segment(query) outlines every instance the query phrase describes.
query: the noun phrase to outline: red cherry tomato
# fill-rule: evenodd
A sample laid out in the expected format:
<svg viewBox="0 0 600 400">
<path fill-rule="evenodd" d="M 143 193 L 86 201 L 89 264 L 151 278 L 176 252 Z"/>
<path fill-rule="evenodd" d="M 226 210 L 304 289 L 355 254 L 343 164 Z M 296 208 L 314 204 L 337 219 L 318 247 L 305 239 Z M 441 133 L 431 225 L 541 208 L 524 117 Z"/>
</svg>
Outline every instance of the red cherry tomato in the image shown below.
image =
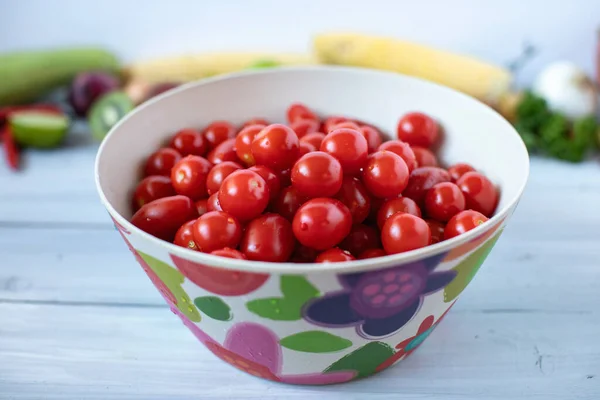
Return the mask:
<svg viewBox="0 0 600 400">
<path fill-rule="evenodd" d="M 316 150 L 320 149 L 321 145 L 322 142 L 325 137 L 324 133 L 318 132 L 313 132 L 315 133 L 310 133 L 305 136 L 304 136 L 299 140 L 300 144 L 305 143 L 311 144 L 315 149 Z"/>
<path fill-rule="evenodd" d="M 358 178 L 349 176 L 344 176 L 341 188 L 335 196 L 336 199 L 340 200 L 343 204 L 347 206 L 351 213 L 353 222 L 354 224 L 358 224 L 364 221 L 369 216 L 371 205 L 371 199 L 367 190 L 363 183 Z"/>
<path fill-rule="evenodd" d="M 312 112 L 309 108 L 304 105 L 300 103 L 293 103 L 288 109 L 286 113 L 287 117 L 287 121 L 291 124 L 299 120 L 306 120 L 306 119 L 310 120 L 319 121 L 319 119 L 316 114 Z"/>
<path fill-rule="evenodd" d="M 279 195 L 272 205 L 272 210 L 285 218 L 291 222 L 301 205 L 305 203 L 307 199 L 299 194 L 296 188 L 290 186 L 282 189 Z"/>
<path fill-rule="evenodd" d="M 413 199 L 420 207 L 423 207 L 424 198 L 428 190 L 432 188 L 435 185 L 442 182 L 450 182 L 450 175 L 446 170 L 436 167 L 420 167 L 411 172 L 407 187 L 403 192 L 403 196 Z"/>
<path fill-rule="evenodd" d="M 405 252 L 427 246 L 430 242 L 431 238 L 431 233 L 428 224 L 422 219 L 411 214 L 405 213 L 396 213 L 386 220 L 381 232 L 381 238 L 383 247 L 387 254 L 393 254 Z"/>
<path fill-rule="evenodd" d="M 224 248 L 222 249 L 216 250 L 211 252 L 210 254 L 223 257 L 237 259 L 246 259 L 246 258 L 243 253 L 237 250 L 229 248 Z"/>
<path fill-rule="evenodd" d="M 270 202 L 271 201 L 275 200 L 279 195 L 281 187 L 280 179 L 278 175 L 268 168 L 264 166 L 254 166 L 248 169 L 257 173 L 266 181 L 269 191 Z"/>
<path fill-rule="evenodd" d="M 349 252 L 342 250 L 338 248 L 332 248 L 327 250 L 326 250 L 318 255 L 315 262 L 320 263 L 332 263 L 349 261 L 356 260 Z"/>
<path fill-rule="evenodd" d="M 340 249 L 346 250 L 356 257 L 363 253 L 365 251 L 369 249 L 381 248 L 380 237 L 379 232 L 375 229 L 369 226 L 362 224 L 357 224 L 352 227 L 350 232 L 346 237 L 339 245 Z"/>
<path fill-rule="evenodd" d="M 206 199 L 202 199 L 195 202 L 196 209 L 197 207 L 198 215 L 200 216 L 208 212 L 208 200 Z"/>
<path fill-rule="evenodd" d="M 296 188 L 299 194 L 308 198 L 333 196 L 341 189 L 343 176 L 342 169 L 339 161 L 331 155 L 321 151 L 309 153 L 301 157 L 293 167 L 291 176 L 292 186 Z"/>
<path fill-rule="evenodd" d="M 434 153 L 430 150 L 426 148 L 416 146 L 412 146 L 412 150 L 416 160 L 418 167 L 424 167 L 428 166 L 437 167 L 439 164 L 437 158 Z"/>
<path fill-rule="evenodd" d="M 409 176 L 408 167 L 402 158 L 396 154 L 388 151 L 378 151 L 368 156 L 368 160 L 363 172 L 363 181 L 369 192 L 374 196 L 382 198 L 398 197 L 407 186 Z"/>
<path fill-rule="evenodd" d="M 182 157 L 177 150 L 170 148 L 161 148 L 150 156 L 147 161 L 145 167 L 145 176 L 158 175 L 170 177 L 172 168 Z"/>
<path fill-rule="evenodd" d="M 419 146 L 429 148 L 437 142 L 439 135 L 439 126 L 435 120 L 424 113 L 414 112 L 405 115 L 400 119 L 397 125 L 397 138 L 413 146 Z"/>
<path fill-rule="evenodd" d="M 295 240 L 291 223 L 280 215 L 267 213 L 253 220 L 247 225 L 240 245 L 240 249 L 248 259 L 253 260 L 269 262 L 286 262 L 290 257 L 295 247 Z"/>
<path fill-rule="evenodd" d="M 484 215 L 477 211 L 471 210 L 465 210 L 457 214 L 448 221 L 444 230 L 444 240 L 450 239 L 471 230 L 488 221 L 488 218 Z"/>
<path fill-rule="evenodd" d="M 244 128 L 253 125 L 262 125 L 266 126 L 270 124 L 269 121 L 263 118 L 254 118 L 245 122 L 242 126 L 242 128 Z"/>
<path fill-rule="evenodd" d="M 330 130 L 327 131 L 328 134 L 334 130 L 341 129 L 349 129 L 357 131 L 360 131 L 360 126 L 355 122 L 351 121 L 347 121 L 341 122 L 337 124 L 333 125 L 331 125 Z"/>
<path fill-rule="evenodd" d="M 345 174 L 352 175 L 359 173 L 366 163 L 368 154 L 368 145 L 366 140 L 362 134 L 357 130 L 337 127 L 332 131 L 323 139 L 320 150 L 329 154 L 336 158 L 340 163 Z"/>
<path fill-rule="evenodd" d="M 172 242 L 178 229 L 186 222 L 197 217 L 197 211 L 194 204 L 190 198 L 180 195 L 176 195 L 155 200 L 146 204 L 135 213 L 131 219 L 131 223 L 143 231 L 160 239 Z"/>
<path fill-rule="evenodd" d="M 452 181 L 452 182 L 456 183 L 462 176 L 468 172 L 475 172 L 475 170 L 471 165 L 464 163 L 457 163 L 448 168 L 448 171 L 451 177 Z"/>
<path fill-rule="evenodd" d="M 197 219 L 192 219 L 181 226 L 178 230 L 175 235 L 174 244 L 183 247 L 198 251 L 198 248 L 194 240 L 193 235 L 193 230 L 192 228 Z"/>
<path fill-rule="evenodd" d="M 179 131 L 174 135 L 169 146 L 179 152 L 182 156 L 193 155 L 204 156 L 208 149 L 208 144 L 203 136 L 198 130 L 187 128 Z"/>
<path fill-rule="evenodd" d="M 255 163 L 251 148 L 252 142 L 257 134 L 267 125 L 254 124 L 256 125 L 249 125 L 243 128 L 239 133 L 235 140 L 235 149 L 237 157 L 247 166 L 253 166 Z"/>
<path fill-rule="evenodd" d="M 200 251 L 207 253 L 227 247 L 236 248 L 240 241 L 242 234 L 242 227 L 238 221 L 231 215 L 227 213 L 218 211 L 212 211 L 203 215 L 196 220 L 192 228 L 194 241 Z"/>
<path fill-rule="evenodd" d="M 298 138 L 302 138 L 308 134 L 318 132 L 320 125 L 317 120 L 309 119 L 300 119 L 290 124 L 290 128 L 294 130 L 298 137 Z"/>
<path fill-rule="evenodd" d="M 230 161 L 226 161 L 216 165 L 212 168 L 208 174 L 206 183 L 208 194 L 211 195 L 218 191 L 224 179 L 232 173 L 238 170 L 242 169 L 242 166 L 234 162 Z"/>
<path fill-rule="evenodd" d="M 441 222 L 434 220 L 428 219 L 426 221 L 429 226 L 431 234 L 431 239 L 430 244 L 435 244 L 444 240 L 444 236 L 445 224 Z"/>
<path fill-rule="evenodd" d="M 224 211 L 230 214 L 242 222 L 251 220 L 255 218 L 263 212 L 269 203 L 269 190 L 266 181 L 256 172 L 249 170 L 238 170 L 226 177 L 222 183 L 219 192 L 219 202 Z"/>
<path fill-rule="evenodd" d="M 459 212 L 465 210 L 465 198 L 459 187 L 455 184 L 450 182 L 443 182 L 435 185 L 426 193 L 425 200 L 425 209 L 428 216 L 442 222 L 446 222 L 447 221 Z"/>
<path fill-rule="evenodd" d="M 291 261 L 297 263 L 313 263 L 318 255 L 318 251 L 305 246 L 298 243 L 295 249 L 290 260 Z"/>
<path fill-rule="evenodd" d="M 299 149 L 299 141 L 295 132 L 290 128 L 281 124 L 272 124 L 261 130 L 255 137 L 251 147 L 253 155 L 257 165 L 264 165 L 274 170 L 281 171 L 289 168 L 294 164 L 298 157 Z"/>
<path fill-rule="evenodd" d="M 339 243 L 349 234 L 352 224 L 352 218 L 349 210 L 344 204 L 337 200 L 329 198 L 317 198 L 308 201 L 300 207 L 294 217 L 292 225 L 295 236 L 299 242 L 308 247 L 318 250 L 325 250 L 335 246 Z"/>
<path fill-rule="evenodd" d="M 213 149 L 221 143 L 226 140 L 235 138 L 236 134 L 236 128 L 230 123 L 226 121 L 215 121 L 206 127 L 203 132 L 204 137 L 208 143 L 209 149 Z"/>
<path fill-rule="evenodd" d="M 498 191 L 490 180 L 483 175 L 477 172 L 468 172 L 461 177 L 457 182 L 457 184 L 464 196 L 466 203 L 466 208 L 481 212 L 481 213 L 487 217 L 492 216 L 498 204 Z"/>
<path fill-rule="evenodd" d="M 135 212 L 137 210 L 146 204 L 157 199 L 177 195 L 169 177 L 156 175 L 154 176 L 149 176 L 140 181 L 135 190 L 133 198 L 133 208 Z"/>
<path fill-rule="evenodd" d="M 197 200 L 207 196 L 207 192 L 206 183 L 208 174 L 212 167 L 212 164 L 204 158 L 199 156 L 190 155 L 183 158 L 172 168 L 171 175 L 171 181 L 174 188 L 177 193 L 191 198 Z"/>
<path fill-rule="evenodd" d="M 341 116 L 331 116 L 327 118 L 323 122 L 322 126 L 322 130 L 327 133 L 331 131 L 334 126 L 339 124 L 343 122 L 349 121 L 347 117 Z"/>
<path fill-rule="evenodd" d="M 376 248 L 374 249 L 370 249 L 366 250 L 362 253 L 359 255 L 358 259 L 366 259 L 382 257 L 386 256 L 386 254 L 384 250 L 380 248 Z"/>
<path fill-rule="evenodd" d="M 386 199 L 375 197 L 371 197 L 370 199 L 371 203 L 370 212 L 368 217 L 367 218 L 368 221 L 376 225 L 378 212 L 383 204 L 385 203 Z"/>
<path fill-rule="evenodd" d="M 421 217 L 421 211 L 417 204 L 412 199 L 405 197 L 400 197 L 387 200 L 383 203 L 378 212 L 377 217 L 377 226 L 381 229 L 387 220 L 389 218 L 397 212 L 401 212 L 411 214 L 418 217 Z"/>
<path fill-rule="evenodd" d="M 301 157 L 311 152 L 317 151 L 317 147 L 316 149 L 311 143 L 299 141 L 299 156 Z"/>
<path fill-rule="evenodd" d="M 223 210 L 220 204 L 219 197 L 219 193 L 217 192 L 213 194 L 207 199 L 207 210 L 208 212 L 213 211 L 223 211 Z"/>
<path fill-rule="evenodd" d="M 287 169 L 279 172 L 278 175 L 280 182 L 281 187 L 287 187 L 291 186 L 291 168 Z M 273 171 L 276 172 L 277 174 L 277 171 Z"/>
<path fill-rule="evenodd" d="M 406 143 L 399 140 L 391 140 L 381 144 L 379 147 L 380 151 L 384 150 L 386 151 L 390 151 L 400 156 L 405 162 L 410 172 L 417 168 L 417 162 L 416 157 L 411 147 Z"/>
<path fill-rule="evenodd" d="M 230 161 L 239 163 L 240 161 L 236 153 L 235 145 L 237 140 L 233 139 L 227 139 L 218 145 L 208 154 L 207 158 L 211 163 L 215 165 L 226 161 Z"/>
<path fill-rule="evenodd" d="M 367 125 L 360 126 L 360 130 L 365 137 L 367 141 L 369 154 L 376 152 L 379 147 L 382 143 L 382 139 L 380 134 L 378 130 L 371 126 Z"/>
</svg>

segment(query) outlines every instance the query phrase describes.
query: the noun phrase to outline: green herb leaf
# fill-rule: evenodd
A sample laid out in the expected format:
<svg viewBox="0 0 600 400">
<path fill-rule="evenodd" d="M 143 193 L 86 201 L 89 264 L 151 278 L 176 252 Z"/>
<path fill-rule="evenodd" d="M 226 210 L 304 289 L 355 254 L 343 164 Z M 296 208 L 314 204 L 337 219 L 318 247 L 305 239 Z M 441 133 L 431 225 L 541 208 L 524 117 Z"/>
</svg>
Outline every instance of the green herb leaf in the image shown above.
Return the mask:
<svg viewBox="0 0 600 400">
<path fill-rule="evenodd" d="M 281 339 L 280 342 L 282 346 L 292 350 L 314 353 L 325 353 L 339 351 L 352 346 L 352 342 L 339 336 L 333 335 L 327 332 L 314 330 L 316 331 L 306 331 L 291 335 Z"/>
<path fill-rule="evenodd" d="M 199 310 L 203 312 L 208 316 L 214 319 L 221 321 L 228 321 L 232 319 L 233 315 L 230 308 L 223 300 L 218 297 L 214 296 L 206 296 L 202 297 L 199 297 L 194 300 L 194 303 Z"/>
</svg>

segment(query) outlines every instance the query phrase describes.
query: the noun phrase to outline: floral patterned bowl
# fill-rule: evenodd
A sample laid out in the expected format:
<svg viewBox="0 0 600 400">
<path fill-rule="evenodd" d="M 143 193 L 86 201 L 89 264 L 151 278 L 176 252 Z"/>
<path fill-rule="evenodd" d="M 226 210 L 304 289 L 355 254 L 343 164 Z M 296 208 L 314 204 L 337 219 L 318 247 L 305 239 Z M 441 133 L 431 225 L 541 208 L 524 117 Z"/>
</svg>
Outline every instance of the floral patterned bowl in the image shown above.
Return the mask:
<svg viewBox="0 0 600 400">
<path fill-rule="evenodd" d="M 307 68 L 286 68 L 230 75 L 185 85 L 144 104 L 118 124 L 101 144 L 96 163 L 96 182 L 101 199 L 130 250 L 172 310 L 201 342 L 220 359 L 250 374 L 271 380 L 296 384 L 326 384 L 344 382 L 373 374 L 408 356 L 421 344 L 439 323 L 471 280 L 494 245 L 515 208 L 526 184 L 529 165 L 527 152 L 518 135 L 507 121 L 482 103 L 452 90 L 402 75 L 353 68 L 311 67 Z M 424 111 L 439 119 L 445 132 L 440 154 L 445 162 L 465 161 L 477 167 L 499 185 L 501 198 L 497 213 L 489 222 L 459 237 L 419 250 L 381 258 L 333 264 L 264 263 L 215 257 L 173 245 L 148 235 L 130 224 L 129 200 L 143 160 L 174 131 L 189 126 L 202 126 L 218 118 L 240 123 L 252 117 L 264 117 L 272 121 L 283 121 L 286 107 L 297 100 L 324 114 L 347 114 L 375 125 L 392 135 L 399 115 L 414 110 Z"/>
</svg>

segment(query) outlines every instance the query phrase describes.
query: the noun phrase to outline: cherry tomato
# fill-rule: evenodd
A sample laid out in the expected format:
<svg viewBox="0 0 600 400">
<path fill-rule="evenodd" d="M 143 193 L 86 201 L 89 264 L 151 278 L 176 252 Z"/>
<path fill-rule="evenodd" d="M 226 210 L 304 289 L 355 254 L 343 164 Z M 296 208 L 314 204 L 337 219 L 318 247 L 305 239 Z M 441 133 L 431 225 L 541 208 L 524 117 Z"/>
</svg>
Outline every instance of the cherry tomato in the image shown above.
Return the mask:
<svg viewBox="0 0 600 400">
<path fill-rule="evenodd" d="M 323 131 L 329 133 L 332 129 L 333 131 L 333 127 L 341 123 L 349 121 L 349 119 L 343 116 L 331 116 L 327 118 L 326 118 L 322 125 Z"/>
<path fill-rule="evenodd" d="M 296 188 L 290 186 L 282 189 L 277 198 L 272 205 L 272 210 L 277 213 L 281 215 L 288 220 L 292 221 L 296 213 L 301 205 L 305 203 L 307 199 L 299 194 Z"/>
<path fill-rule="evenodd" d="M 222 249 L 212 251 L 210 254 L 228 258 L 239 259 L 246 259 L 245 255 L 244 254 L 237 250 L 230 248 L 227 247 Z"/>
<path fill-rule="evenodd" d="M 185 196 L 176 195 L 155 200 L 146 204 L 137 211 L 131 219 L 131 223 L 143 231 L 160 239 L 172 242 L 178 229 L 186 222 L 197 217 L 197 211 L 194 204 L 191 199 Z"/>
<path fill-rule="evenodd" d="M 195 202 L 196 209 L 197 207 L 198 215 L 200 216 L 208 212 L 208 200 L 206 199 L 202 199 Z"/>
<path fill-rule="evenodd" d="M 407 165 L 410 173 L 418 166 L 417 162 L 416 157 L 411 147 L 406 143 L 399 140 L 391 140 L 381 144 L 379 147 L 380 151 L 384 150 L 393 152 L 398 155 L 404 160 Z"/>
<path fill-rule="evenodd" d="M 363 183 L 358 178 L 349 176 L 344 176 L 341 188 L 335 196 L 336 199 L 340 200 L 343 204 L 347 206 L 351 213 L 353 222 L 354 224 L 358 224 L 364 221 L 369 216 L 371 205 L 371 199 L 367 190 Z"/>
<path fill-rule="evenodd" d="M 301 206 L 294 217 L 292 225 L 295 236 L 299 242 L 308 247 L 318 250 L 325 250 L 335 246 L 339 243 L 349 234 L 352 224 L 352 218 L 349 210 L 344 204 L 337 200 L 329 198 L 316 198 L 308 201 Z"/>
<path fill-rule="evenodd" d="M 475 210 L 465 210 L 457 214 L 448 221 L 444 230 L 444 240 L 446 240 L 455 237 L 473 229 L 489 220 L 486 216 Z"/>
<path fill-rule="evenodd" d="M 466 208 L 481 212 L 481 213 L 487 217 L 492 216 L 498 204 L 498 191 L 490 180 L 483 175 L 477 172 L 468 172 L 461 177 L 457 182 L 457 184 L 464 196 L 466 203 Z"/>
<path fill-rule="evenodd" d="M 248 259 L 253 260 L 271 262 L 286 262 L 290 257 L 295 247 L 295 240 L 291 223 L 280 215 L 271 213 L 267 213 L 253 220 L 247 225 L 240 245 L 240 249 Z"/>
<path fill-rule="evenodd" d="M 254 118 L 245 122 L 242 126 L 242 128 L 244 128 L 253 125 L 262 125 L 266 126 L 270 124 L 267 119 L 261 118 Z"/>
<path fill-rule="evenodd" d="M 309 119 L 300 119 L 290 124 L 290 128 L 292 128 L 299 138 L 301 138 L 308 134 L 318 132 L 320 125 L 317 120 Z"/>
<path fill-rule="evenodd" d="M 375 229 L 369 226 L 362 224 L 354 224 L 350 232 L 346 237 L 338 246 L 342 249 L 348 251 L 354 256 L 358 256 L 368 249 L 381 248 L 380 237 L 379 232 Z"/>
<path fill-rule="evenodd" d="M 383 203 L 378 212 L 377 217 L 377 226 L 381 229 L 389 217 L 393 215 L 398 212 L 408 213 L 421 218 L 421 211 L 418 205 L 411 199 L 407 197 L 400 197 L 387 200 Z"/>
<path fill-rule="evenodd" d="M 271 201 L 275 200 L 279 195 L 281 187 L 280 179 L 278 175 L 268 168 L 264 166 L 254 166 L 248 169 L 257 173 L 266 181 L 269 191 L 270 202 Z"/>
<path fill-rule="evenodd" d="M 380 248 L 376 248 L 372 249 L 368 249 L 359 255 L 358 259 L 366 259 L 382 257 L 386 256 L 386 254 L 384 250 Z"/>
<path fill-rule="evenodd" d="M 355 122 L 351 121 L 347 121 L 341 122 L 337 124 L 331 126 L 329 131 L 328 129 L 327 133 L 329 133 L 333 131 L 333 130 L 342 129 L 349 129 L 357 131 L 360 131 L 360 126 Z"/>
<path fill-rule="evenodd" d="M 157 199 L 176 195 L 175 189 L 172 186 L 170 178 L 165 176 L 153 175 L 155 176 L 149 176 L 140 181 L 135 190 L 133 198 L 133 209 L 137 210 L 146 204 Z"/>
<path fill-rule="evenodd" d="M 257 134 L 267 125 L 254 124 L 256 125 L 249 125 L 245 127 L 240 131 L 235 140 L 235 149 L 237 157 L 247 166 L 253 166 L 255 163 L 251 148 L 252 142 Z"/>
<path fill-rule="evenodd" d="M 374 196 L 382 198 L 398 197 L 406 187 L 409 179 L 409 173 L 407 165 L 401 157 L 394 153 L 387 151 L 378 151 L 369 155 L 367 163 L 363 171 L 363 181 L 369 192 Z"/>
<path fill-rule="evenodd" d="M 332 131 L 323 139 L 320 150 L 329 154 L 336 158 L 341 164 L 344 174 L 353 175 L 359 173 L 366 163 L 368 154 L 368 145 L 366 140 L 362 134 L 357 130 L 337 127 Z"/>
<path fill-rule="evenodd" d="M 249 170 L 238 170 L 226 177 L 222 183 L 219 192 L 219 201 L 223 210 L 243 222 L 248 221 L 255 218 L 263 212 L 269 203 L 269 190 L 266 181 L 256 172 Z"/>
<path fill-rule="evenodd" d="M 174 135 L 169 146 L 179 152 L 182 156 L 193 155 L 204 156 L 208 149 L 208 144 L 203 136 L 198 130 L 187 128 L 179 131 Z"/>
<path fill-rule="evenodd" d="M 308 198 L 333 196 L 341 189 L 343 176 L 342 169 L 339 161 L 331 155 L 321 151 L 309 153 L 301 157 L 293 167 L 291 176 L 292 186 L 296 188 L 299 194 Z"/>
<path fill-rule="evenodd" d="M 448 171 L 451 177 L 452 181 L 452 182 L 456 183 L 459 179 L 461 177 L 468 172 L 475 172 L 475 170 L 471 165 L 464 163 L 457 163 L 448 168 Z"/>
<path fill-rule="evenodd" d="M 235 217 L 227 213 L 218 211 L 212 211 L 203 215 L 197 219 L 192 228 L 194 240 L 200 251 L 207 253 L 227 247 L 236 248 L 240 241 L 242 234 L 242 227 Z"/>
<path fill-rule="evenodd" d="M 175 235 L 174 244 L 183 247 L 198 251 L 198 248 L 194 240 L 193 235 L 193 230 L 192 228 L 197 219 L 192 219 L 181 226 L 177 231 Z"/>
<path fill-rule="evenodd" d="M 295 249 L 290 260 L 291 261 L 297 263 L 313 263 L 318 255 L 318 251 L 305 246 L 301 244 L 297 244 Z"/>
<path fill-rule="evenodd" d="M 422 208 L 424 204 L 424 199 L 427 192 L 430 189 L 435 185 L 442 182 L 450 182 L 450 175 L 446 170 L 436 167 L 420 167 L 411 172 L 407 187 L 403 192 L 403 196 L 413 199 Z"/>
<path fill-rule="evenodd" d="M 313 113 L 309 108 L 304 105 L 300 103 L 293 103 L 287 110 L 286 114 L 288 123 L 293 123 L 299 120 L 307 119 L 309 120 L 320 121 L 316 114 Z"/>
<path fill-rule="evenodd" d="M 405 213 L 396 213 L 386 220 L 381 232 L 381 238 L 383 247 L 387 254 L 393 254 L 400 253 L 424 247 L 430 244 L 431 238 L 431 233 L 428 224 L 422 219 L 411 214 Z"/>
<path fill-rule="evenodd" d="M 289 168 L 294 164 L 298 157 L 299 149 L 299 141 L 295 132 L 290 128 L 281 124 L 272 124 L 261 130 L 255 137 L 252 143 L 251 149 L 255 160 L 258 165 L 264 165 L 274 170 L 281 171 Z"/>
<path fill-rule="evenodd" d="M 377 150 L 382 143 L 382 139 L 380 134 L 378 130 L 371 126 L 367 125 L 360 126 L 360 130 L 365 137 L 367 141 L 369 154 L 377 151 Z"/>
<path fill-rule="evenodd" d="M 207 196 L 207 192 L 206 183 L 208 174 L 212 167 L 212 164 L 204 158 L 199 156 L 190 155 L 183 158 L 172 168 L 171 175 L 172 185 L 177 193 L 191 198 L 197 200 Z"/>
<path fill-rule="evenodd" d="M 412 146 L 412 150 L 416 160 L 418 167 L 424 167 L 428 166 L 437 167 L 439 164 L 437 158 L 434 153 L 430 150 L 424 147 Z"/>
<path fill-rule="evenodd" d="M 313 132 L 315 133 L 310 133 L 305 136 L 301 137 L 299 141 L 300 144 L 304 143 L 308 143 L 312 145 L 315 149 L 316 150 L 320 149 L 321 145 L 322 142 L 325 137 L 324 133 L 318 132 Z"/>
<path fill-rule="evenodd" d="M 445 224 L 441 222 L 435 220 L 427 219 L 426 221 L 429 226 L 431 234 L 431 239 L 430 244 L 435 244 L 444 240 L 444 236 Z"/>
<path fill-rule="evenodd" d="M 442 222 L 446 222 L 459 212 L 465 210 L 465 198 L 459 187 L 455 184 L 450 182 L 443 182 L 435 185 L 426 193 L 425 200 L 425 209 L 428 216 Z"/>
<path fill-rule="evenodd" d="M 234 162 L 226 161 L 216 165 L 212 168 L 208 174 L 206 183 L 208 194 L 211 195 L 218 191 L 224 179 L 232 173 L 238 170 L 242 169 L 242 166 Z"/>
<path fill-rule="evenodd" d="M 419 146 L 429 148 L 437 142 L 439 135 L 439 126 L 435 120 L 424 113 L 414 112 L 405 115 L 400 119 L 397 125 L 397 138 L 413 146 Z"/>
<path fill-rule="evenodd" d="M 219 198 L 219 194 L 220 193 L 216 192 L 209 197 L 207 201 L 207 210 L 208 212 L 213 211 L 223 211 L 223 210 L 220 204 Z"/>
<path fill-rule="evenodd" d="M 291 186 L 291 168 L 290 168 L 279 172 L 278 175 L 280 182 L 281 187 L 287 187 Z M 277 171 L 273 171 L 276 172 L 277 174 Z"/>
<path fill-rule="evenodd" d="M 239 163 L 240 161 L 236 153 L 235 147 L 236 139 L 227 139 L 218 145 L 208 154 L 207 158 L 211 163 L 215 165 L 226 161 L 230 161 Z"/>
<path fill-rule="evenodd" d="M 235 138 L 236 134 L 236 128 L 230 123 L 226 121 L 215 121 L 210 124 L 204 129 L 203 134 L 208 144 L 209 149 L 213 149 L 221 143 L 226 140 Z"/>
<path fill-rule="evenodd" d="M 373 224 L 376 224 L 378 212 L 383 204 L 384 202 L 385 204 L 386 199 L 375 197 L 371 197 L 370 200 L 371 204 L 369 216 L 368 215 L 367 220 Z"/>
<path fill-rule="evenodd" d="M 332 263 L 349 261 L 356 260 L 349 252 L 342 250 L 338 248 L 332 248 L 327 250 L 326 250 L 318 255 L 315 262 L 320 263 Z"/>
<path fill-rule="evenodd" d="M 311 143 L 299 141 L 299 156 L 301 157 L 311 152 L 317 151 L 317 147 L 316 149 Z"/>
<path fill-rule="evenodd" d="M 161 148 L 150 156 L 147 160 L 145 167 L 145 176 L 158 175 L 166 176 L 170 177 L 172 168 L 182 157 L 180 153 L 176 150 L 171 148 Z"/>
</svg>

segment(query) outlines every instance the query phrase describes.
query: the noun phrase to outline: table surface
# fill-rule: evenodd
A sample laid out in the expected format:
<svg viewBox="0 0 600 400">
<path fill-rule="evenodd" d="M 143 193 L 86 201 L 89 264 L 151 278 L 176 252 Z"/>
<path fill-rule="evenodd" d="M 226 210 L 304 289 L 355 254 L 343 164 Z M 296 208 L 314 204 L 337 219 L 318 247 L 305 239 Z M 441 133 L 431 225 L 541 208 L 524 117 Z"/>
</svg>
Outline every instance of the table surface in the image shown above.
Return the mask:
<svg viewBox="0 0 600 400">
<path fill-rule="evenodd" d="M 209 399 L 501 399 L 600 399 L 600 163 L 595 159 L 579 166 L 533 158 L 529 185 L 516 213 L 486 263 L 447 318 L 415 354 L 397 366 L 365 380 L 331 387 L 294 387 L 252 378 L 226 365 L 203 348 L 171 312 L 127 250 L 98 199 L 93 182 L 93 163 L 97 147 L 74 135 L 67 148 L 49 152 L 28 152 L 25 171 L 16 174 L 0 167 L 0 399 Z"/>
</svg>

